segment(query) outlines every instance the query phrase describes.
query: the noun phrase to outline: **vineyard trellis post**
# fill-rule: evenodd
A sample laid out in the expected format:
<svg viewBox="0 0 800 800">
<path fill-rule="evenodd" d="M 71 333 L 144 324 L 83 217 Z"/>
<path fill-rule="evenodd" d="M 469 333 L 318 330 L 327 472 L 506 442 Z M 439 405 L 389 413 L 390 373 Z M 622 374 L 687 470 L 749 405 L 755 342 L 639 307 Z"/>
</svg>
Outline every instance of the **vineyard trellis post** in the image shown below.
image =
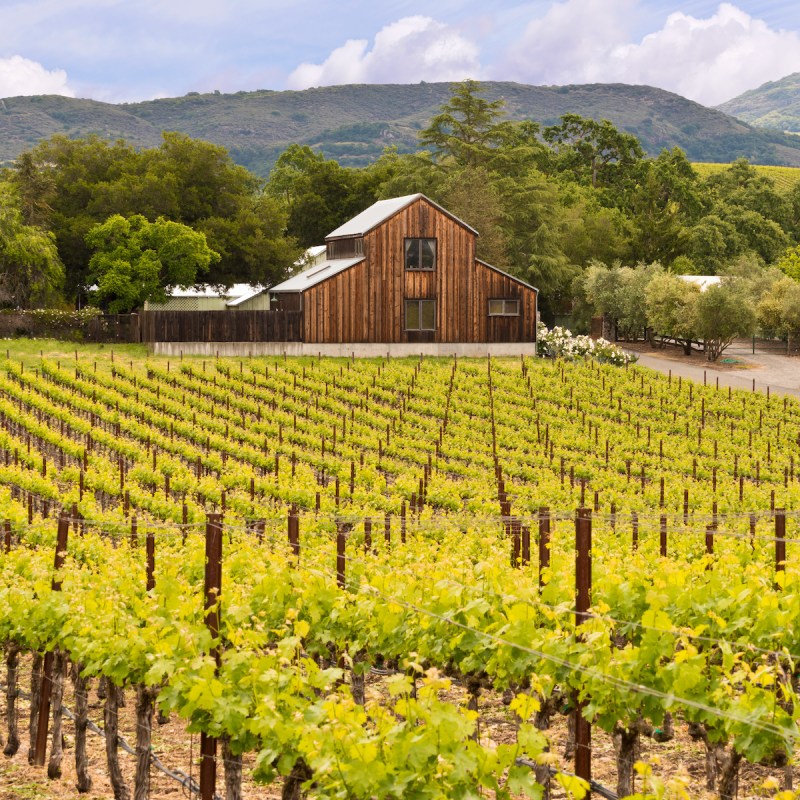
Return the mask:
<svg viewBox="0 0 800 800">
<path fill-rule="evenodd" d="M 541 588 L 544 584 L 544 570 L 550 566 L 550 519 L 548 506 L 539 508 L 539 584 Z"/>
<path fill-rule="evenodd" d="M 774 524 L 775 530 L 775 567 L 776 573 L 785 571 L 786 553 L 786 513 L 784 508 L 775 509 L 775 520 Z"/>
<path fill-rule="evenodd" d="M 590 509 L 581 507 L 577 510 L 575 527 L 576 533 L 576 565 L 575 580 L 576 626 L 580 626 L 588 620 L 591 601 L 591 551 L 592 525 Z M 573 712 L 575 720 L 575 774 L 587 782 L 591 780 L 591 724 L 583 717 L 582 709 L 585 703 L 580 704 L 576 703 Z"/>
<path fill-rule="evenodd" d="M 219 610 L 218 601 L 221 588 L 222 566 L 222 514 L 210 513 L 207 517 L 205 537 L 205 560 L 204 605 L 206 625 L 213 640 L 219 636 Z M 200 792 L 201 800 L 214 800 L 216 785 L 216 765 L 217 739 L 201 731 L 200 744 Z M 215 660 L 218 668 L 220 658 L 219 649 L 216 644 L 209 653 Z"/>
<path fill-rule="evenodd" d="M 34 761 L 34 766 L 44 766 L 46 755 L 53 673 L 55 656 L 54 651 L 50 650 L 45 654 L 42 672 Z M 51 584 L 52 591 L 56 592 L 61 591 L 61 582 L 57 574 L 63 566 L 66 554 L 69 525 L 69 521 L 65 511 L 58 518 L 57 538 L 54 562 L 54 573 Z"/>
</svg>

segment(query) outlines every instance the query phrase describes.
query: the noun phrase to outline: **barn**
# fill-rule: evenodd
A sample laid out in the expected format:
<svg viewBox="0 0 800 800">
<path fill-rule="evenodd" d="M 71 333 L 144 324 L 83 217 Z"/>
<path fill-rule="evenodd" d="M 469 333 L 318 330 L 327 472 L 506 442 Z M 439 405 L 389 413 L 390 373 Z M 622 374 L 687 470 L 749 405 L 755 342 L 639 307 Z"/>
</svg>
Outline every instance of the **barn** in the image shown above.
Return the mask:
<svg viewBox="0 0 800 800">
<path fill-rule="evenodd" d="M 183 353 L 329 355 L 464 355 L 469 356 L 535 354 L 538 289 L 476 258 L 477 231 L 421 193 L 379 201 L 331 232 L 324 245 L 310 250 L 297 266 L 298 272 L 269 290 L 269 310 L 220 315 L 209 312 L 153 312 L 142 315 L 143 340 L 151 343 L 157 354 Z"/>
<path fill-rule="evenodd" d="M 528 351 L 536 342 L 537 290 L 528 284 L 476 258 L 478 232 L 421 193 L 379 201 L 326 236 L 325 258 L 270 289 L 271 309 L 302 312 L 303 341 L 307 344 L 386 344 L 414 346 L 401 349 L 431 352 L 453 353 L 455 344 L 529 345 L 514 351 Z"/>
</svg>

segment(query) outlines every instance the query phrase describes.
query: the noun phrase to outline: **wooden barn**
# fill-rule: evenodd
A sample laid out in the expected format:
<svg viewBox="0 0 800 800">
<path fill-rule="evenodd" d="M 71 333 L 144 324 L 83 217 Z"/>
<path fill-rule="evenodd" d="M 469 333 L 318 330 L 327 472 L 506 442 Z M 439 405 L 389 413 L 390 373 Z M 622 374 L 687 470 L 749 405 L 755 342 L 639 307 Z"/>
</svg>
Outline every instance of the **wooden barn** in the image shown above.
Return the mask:
<svg viewBox="0 0 800 800">
<path fill-rule="evenodd" d="M 302 341 L 307 344 L 378 343 L 401 345 L 431 344 L 535 344 L 537 313 L 537 289 L 475 257 L 478 232 L 420 193 L 377 202 L 326 236 L 326 258 L 270 289 L 271 310 L 302 312 Z"/>
</svg>

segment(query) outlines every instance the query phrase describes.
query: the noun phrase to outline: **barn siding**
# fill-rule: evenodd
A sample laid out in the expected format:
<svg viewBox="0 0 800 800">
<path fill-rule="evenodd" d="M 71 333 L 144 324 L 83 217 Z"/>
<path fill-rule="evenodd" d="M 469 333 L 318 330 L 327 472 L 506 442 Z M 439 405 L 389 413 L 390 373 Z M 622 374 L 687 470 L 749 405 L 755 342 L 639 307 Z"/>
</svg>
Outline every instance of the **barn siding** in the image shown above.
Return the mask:
<svg viewBox="0 0 800 800">
<path fill-rule="evenodd" d="M 363 249 L 364 261 L 306 290 L 304 294 L 305 341 L 318 343 L 357 342 L 531 342 L 535 340 L 536 292 L 530 288 L 475 260 L 475 234 L 421 197 L 365 235 L 359 244 L 354 243 L 350 249 Z M 404 299 L 434 297 L 437 301 L 437 327 L 434 333 L 403 331 Z M 404 267 L 404 241 L 405 237 L 437 239 L 437 265 L 435 271 L 407 271 Z M 513 298 L 521 300 L 521 313 L 519 318 L 488 318 L 489 298 Z"/>
</svg>

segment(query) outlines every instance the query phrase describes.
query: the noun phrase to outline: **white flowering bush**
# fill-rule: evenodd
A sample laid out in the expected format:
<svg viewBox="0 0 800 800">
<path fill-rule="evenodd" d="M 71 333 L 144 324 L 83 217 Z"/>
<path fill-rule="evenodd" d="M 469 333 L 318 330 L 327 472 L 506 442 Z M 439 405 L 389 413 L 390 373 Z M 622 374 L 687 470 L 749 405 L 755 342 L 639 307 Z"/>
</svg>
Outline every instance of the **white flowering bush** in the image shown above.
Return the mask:
<svg viewBox="0 0 800 800">
<path fill-rule="evenodd" d="M 614 344 L 604 339 L 596 339 L 583 335 L 573 335 L 570 330 L 557 326 L 549 330 L 541 321 L 537 328 L 538 353 L 544 357 L 572 360 L 580 358 L 593 358 L 599 362 L 620 366 L 637 361 L 637 355 L 625 351 Z"/>
</svg>

